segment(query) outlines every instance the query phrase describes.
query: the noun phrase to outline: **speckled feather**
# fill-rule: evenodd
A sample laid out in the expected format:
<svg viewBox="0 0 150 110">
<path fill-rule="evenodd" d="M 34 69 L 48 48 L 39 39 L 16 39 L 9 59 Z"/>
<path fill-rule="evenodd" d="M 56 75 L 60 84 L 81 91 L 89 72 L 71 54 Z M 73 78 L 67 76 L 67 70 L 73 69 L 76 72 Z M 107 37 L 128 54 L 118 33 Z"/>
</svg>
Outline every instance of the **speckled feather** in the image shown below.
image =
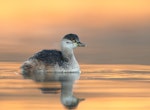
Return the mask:
<svg viewBox="0 0 150 110">
<path fill-rule="evenodd" d="M 55 50 L 43 50 L 37 53 L 32 57 L 31 56 L 31 60 L 33 58 L 41 61 L 46 64 L 52 65 L 59 64 L 59 66 L 62 66 L 64 62 L 67 62 L 67 59 L 64 58 L 61 51 Z"/>
<path fill-rule="evenodd" d="M 57 50 L 43 50 L 37 53 L 32 57 L 31 56 L 31 60 L 32 58 L 42 61 L 42 62 L 47 64 L 52 65 L 58 64 L 60 66 L 64 65 L 62 64 L 68 62 L 68 59 L 63 56 L 61 51 Z M 69 34 L 65 36 L 64 35 L 64 39 L 69 39 L 67 40 L 75 41 L 73 40 L 79 41 L 79 39 L 77 35 L 75 34 Z"/>
</svg>

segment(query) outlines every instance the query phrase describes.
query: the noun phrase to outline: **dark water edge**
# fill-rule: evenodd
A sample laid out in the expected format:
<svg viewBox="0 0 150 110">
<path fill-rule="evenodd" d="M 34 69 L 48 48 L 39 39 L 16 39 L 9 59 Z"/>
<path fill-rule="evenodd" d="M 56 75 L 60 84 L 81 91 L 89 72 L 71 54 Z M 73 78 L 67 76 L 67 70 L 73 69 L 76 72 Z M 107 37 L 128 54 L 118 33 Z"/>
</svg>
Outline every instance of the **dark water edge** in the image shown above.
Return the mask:
<svg viewBox="0 0 150 110">
<path fill-rule="evenodd" d="M 72 92 L 75 97 L 79 98 L 84 100 L 79 103 L 75 109 L 78 110 L 150 110 L 150 66 L 140 65 L 81 65 L 82 72 L 79 78 L 76 79 L 75 83 L 73 83 L 74 88 L 73 88 Z M 66 83 L 58 81 L 44 82 L 37 82 L 30 79 L 24 79 L 19 73 L 19 69 L 20 63 L 16 63 L 2 62 L 0 65 L 0 110 L 58 110 L 65 110 L 70 109 L 65 107 L 61 101 L 61 97 L 62 85 L 66 87 L 72 87 L 70 82 Z M 63 90 L 68 90 L 69 88 Z M 72 76 L 75 77 L 77 76 Z"/>
</svg>

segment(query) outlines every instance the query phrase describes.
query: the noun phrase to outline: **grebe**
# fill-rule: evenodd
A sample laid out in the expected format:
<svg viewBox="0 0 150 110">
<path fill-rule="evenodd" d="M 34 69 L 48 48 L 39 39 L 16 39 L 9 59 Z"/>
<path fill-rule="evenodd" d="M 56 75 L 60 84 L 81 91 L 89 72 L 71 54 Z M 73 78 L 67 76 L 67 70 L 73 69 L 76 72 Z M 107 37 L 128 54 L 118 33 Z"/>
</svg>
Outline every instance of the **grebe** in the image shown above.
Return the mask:
<svg viewBox="0 0 150 110">
<path fill-rule="evenodd" d="M 80 72 L 80 68 L 78 63 L 74 55 L 73 49 L 77 47 L 85 47 L 85 44 L 81 43 L 77 35 L 75 34 L 66 34 L 61 41 L 61 51 L 57 50 L 43 50 L 37 53 L 31 57 L 26 61 L 22 64 L 21 69 L 21 73 L 24 75 L 39 74 L 43 75 L 48 73 L 49 72 Z"/>
</svg>

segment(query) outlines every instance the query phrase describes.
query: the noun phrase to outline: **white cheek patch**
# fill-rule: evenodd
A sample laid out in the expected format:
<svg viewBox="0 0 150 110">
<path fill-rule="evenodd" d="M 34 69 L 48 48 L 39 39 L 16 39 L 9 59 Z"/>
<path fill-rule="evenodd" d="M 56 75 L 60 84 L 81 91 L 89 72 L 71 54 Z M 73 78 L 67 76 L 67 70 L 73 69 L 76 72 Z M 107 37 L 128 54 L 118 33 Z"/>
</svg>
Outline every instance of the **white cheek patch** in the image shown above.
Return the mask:
<svg viewBox="0 0 150 110">
<path fill-rule="evenodd" d="M 74 47 L 77 47 L 79 45 L 77 43 L 73 43 Z"/>
</svg>

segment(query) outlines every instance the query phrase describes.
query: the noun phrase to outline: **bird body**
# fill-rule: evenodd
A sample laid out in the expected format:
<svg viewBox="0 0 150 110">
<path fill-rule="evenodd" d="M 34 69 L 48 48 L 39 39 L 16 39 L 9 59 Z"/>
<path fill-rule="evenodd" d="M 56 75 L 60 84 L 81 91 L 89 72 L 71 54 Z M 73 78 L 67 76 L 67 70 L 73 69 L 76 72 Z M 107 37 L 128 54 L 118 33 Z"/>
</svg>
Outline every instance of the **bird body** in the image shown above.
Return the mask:
<svg viewBox="0 0 150 110">
<path fill-rule="evenodd" d="M 39 74 L 43 75 L 48 73 L 49 72 L 79 72 L 80 70 L 79 64 L 78 63 L 74 55 L 73 49 L 77 47 L 83 47 L 86 45 L 82 43 L 79 40 L 78 36 L 74 34 L 68 34 L 62 39 L 61 44 L 61 51 L 57 50 L 43 50 L 35 54 L 26 61 L 25 61 L 21 67 L 22 74 L 24 75 Z"/>
</svg>

